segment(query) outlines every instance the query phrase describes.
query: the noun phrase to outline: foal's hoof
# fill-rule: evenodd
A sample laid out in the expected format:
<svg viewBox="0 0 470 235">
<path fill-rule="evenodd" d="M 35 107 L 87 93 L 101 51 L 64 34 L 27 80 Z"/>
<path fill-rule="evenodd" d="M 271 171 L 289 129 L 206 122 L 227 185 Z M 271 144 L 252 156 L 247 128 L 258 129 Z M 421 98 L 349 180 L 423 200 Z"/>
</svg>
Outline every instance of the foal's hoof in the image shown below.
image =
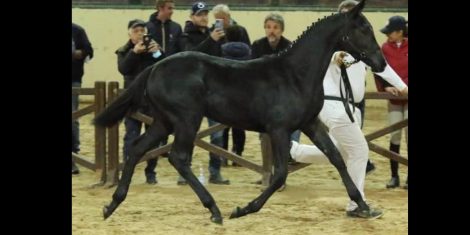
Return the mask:
<svg viewBox="0 0 470 235">
<path fill-rule="evenodd" d="M 242 216 L 241 213 L 242 211 L 240 207 L 236 207 L 232 212 L 229 218 L 230 219 L 234 218 L 238 218 L 238 217 Z"/>
<path fill-rule="evenodd" d="M 211 216 L 211 221 L 214 223 L 222 225 L 223 223 L 223 218 L 220 216 Z"/>
<path fill-rule="evenodd" d="M 103 216 L 105 220 L 112 214 L 112 212 L 109 208 L 108 206 L 104 206 L 103 209 Z"/>
</svg>

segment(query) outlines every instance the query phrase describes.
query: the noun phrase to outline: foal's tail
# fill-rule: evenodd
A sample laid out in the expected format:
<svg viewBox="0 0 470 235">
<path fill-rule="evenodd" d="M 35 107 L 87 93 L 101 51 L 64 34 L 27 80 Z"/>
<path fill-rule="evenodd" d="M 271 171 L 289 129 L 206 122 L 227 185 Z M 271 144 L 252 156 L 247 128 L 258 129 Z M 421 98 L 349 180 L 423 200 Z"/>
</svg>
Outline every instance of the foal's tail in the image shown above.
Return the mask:
<svg viewBox="0 0 470 235">
<path fill-rule="evenodd" d="M 112 126 L 124 118 L 127 113 L 131 113 L 137 111 L 141 104 L 144 96 L 144 92 L 147 80 L 149 76 L 153 66 L 149 66 L 137 76 L 128 89 L 123 93 L 99 114 L 95 117 L 93 121 L 94 125 L 105 127 L 110 127 Z"/>
</svg>

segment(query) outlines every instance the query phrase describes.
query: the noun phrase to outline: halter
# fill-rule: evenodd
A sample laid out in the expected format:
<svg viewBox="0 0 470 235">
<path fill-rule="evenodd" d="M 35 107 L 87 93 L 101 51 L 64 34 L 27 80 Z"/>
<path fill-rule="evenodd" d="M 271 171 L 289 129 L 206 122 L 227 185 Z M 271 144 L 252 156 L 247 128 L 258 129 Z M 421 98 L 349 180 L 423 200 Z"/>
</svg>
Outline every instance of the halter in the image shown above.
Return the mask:
<svg viewBox="0 0 470 235">
<path fill-rule="evenodd" d="M 355 103 L 351 86 L 348 75 L 346 69 L 348 67 L 354 64 L 367 57 L 366 53 L 362 50 L 359 54 L 359 60 L 355 57 L 354 61 L 350 62 L 343 61 L 343 62 L 340 67 L 341 71 L 340 91 L 341 99 L 345 108 L 345 110 L 350 120 L 354 123 L 354 119 L 351 111 L 349 107 L 349 100 L 353 104 Z M 344 34 L 342 38 L 343 43 L 347 43 L 352 49 L 356 51 L 360 51 L 355 45 L 351 43 L 348 35 Z M 346 84 L 345 85 L 345 93 L 343 96 L 342 87 L 342 83 Z M 355 106 L 353 105 L 353 113 L 355 110 Z"/>
<path fill-rule="evenodd" d="M 359 50 L 355 45 L 350 42 L 350 39 L 348 35 L 346 34 L 345 33 L 341 40 L 345 43 L 349 45 L 353 50 L 358 51 L 359 51 L 359 59 L 358 59 L 355 57 L 354 56 L 355 60 L 351 62 L 345 62 L 346 67 L 350 67 L 349 66 L 358 62 L 363 59 L 367 58 L 366 52 L 362 51 Z"/>
<path fill-rule="evenodd" d="M 344 106 L 347 114 L 352 123 L 354 123 L 354 119 L 352 115 L 352 113 L 349 106 L 349 100 L 353 104 L 355 103 L 353 94 L 351 86 L 348 75 L 346 69 L 346 65 L 343 63 L 340 67 L 341 71 L 340 92 L 341 99 Z M 346 84 L 345 85 L 345 95 L 343 95 L 342 88 L 342 83 Z M 355 110 L 355 106 L 353 105 L 353 113 Z"/>
</svg>

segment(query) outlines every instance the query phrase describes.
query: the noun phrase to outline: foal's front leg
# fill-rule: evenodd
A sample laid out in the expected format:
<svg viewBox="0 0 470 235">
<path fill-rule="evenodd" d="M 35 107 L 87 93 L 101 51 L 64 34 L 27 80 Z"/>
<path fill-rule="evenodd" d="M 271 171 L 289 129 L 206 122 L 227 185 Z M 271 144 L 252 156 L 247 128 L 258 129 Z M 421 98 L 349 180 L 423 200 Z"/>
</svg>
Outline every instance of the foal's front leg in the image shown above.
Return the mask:
<svg viewBox="0 0 470 235">
<path fill-rule="evenodd" d="M 329 160 L 335 167 L 338 171 L 347 190 L 349 197 L 358 204 L 358 207 L 362 210 L 368 211 L 369 209 L 368 205 L 364 201 L 359 191 L 354 183 L 351 178 L 348 172 L 344 161 L 340 153 L 330 138 L 328 134 L 327 129 L 321 121 L 317 117 L 313 122 L 307 125 L 301 129 L 303 133 L 307 135 L 316 146 L 327 156 Z"/>
<path fill-rule="evenodd" d="M 239 207 L 235 208 L 230 217 L 231 218 L 237 218 L 251 213 L 258 212 L 263 206 L 273 193 L 281 187 L 285 182 L 287 178 L 288 171 L 287 164 L 289 149 L 289 132 L 281 130 L 278 130 L 269 134 L 271 138 L 272 146 L 274 169 L 274 174 L 272 178 L 272 182 L 267 189 L 262 192 L 262 194 L 248 204 L 246 207 L 242 208 Z"/>
</svg>

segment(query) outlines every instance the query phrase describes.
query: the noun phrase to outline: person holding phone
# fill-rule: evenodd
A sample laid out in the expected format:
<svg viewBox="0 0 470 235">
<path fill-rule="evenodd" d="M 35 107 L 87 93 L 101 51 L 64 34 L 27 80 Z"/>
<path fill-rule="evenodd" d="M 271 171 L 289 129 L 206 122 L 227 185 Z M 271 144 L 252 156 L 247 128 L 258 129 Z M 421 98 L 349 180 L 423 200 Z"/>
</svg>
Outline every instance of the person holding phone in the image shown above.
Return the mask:
<svg viewBox="0 0 470 235">
<path fill-rule="evenodd" d="M 221 55 L 219 42 L 226 36 L 222 26 L 211 31 L 208 27 L 208 15 L 209 9 L 204 2 L 195 2 L 190 9 L 190 20 L 186 21 L 183 33 L 181 39 L 181 45 L 184 51 L 197 51 L 211 55 Z M 219 156 L 218 156 L 210 152 L 209 169 L 210 174 L 209 183 L 216 184 L 230 184 L 229 180 L 222 177 L 220 170 L 221 162 Z M 222 146 L 222 132 L 217 132 L 211 135 L 211 143 L 214 144 L 214 140 L 217 140 L 216 146 Z M 187 183 L 185 179 L 180 176 L 177 182 L 178 185 L 186 185 Z M 187 164 L 191 164 L 192 156 L 191 156 Z"/>
<path fill-rule="evenodd" d="M 246 29 L 231 18 L 230 10 L 228 6 L 224 4 L 218 4 L 213 7 L 212 12 L 215 19 L 215 24 L 211 27 L 210 31 L 219 31 L 226 30 L 229 26 L 234 25 L 238 25 L 241 29 L 242 33 L 241 38 L 241 42 L 248 44 L 246 45 L 251 45 L 250 39 Z M 224 36 L 222 39 L 217 42 L 217 46 L 218 48 L 217 53 L 213 55 L 221 57 L 222 56 L 221 45 L 227 42 Z"/>
<path fill-rule="evenodd" d="M 128 31 L 129 39 L 124 46 L 120 47 L 116 52 L 118 59 L 118 70 L 124 77 L 124 88 L 128 88 L 132 83 L 137 75 L 147 67 L 152 65 L 165 57 L 163 56 L 159 56 L 155 57 L 155 53 L 158 53 L 161 49 L 160 45 L 155 42 L 152 38 L 146 35 L 146 24 L 143 20 L 135 19 L 128 22 Z M 129 145 L 141 134 L 142 122 L 129 117 L 126 117 L 124 122 L 126 131 L 124 137 L 123 156 L 125 161 L 128 160 L 129 154 Z M 146 182 L 149 184 L 156 184 L 157 182 L 155 169 L 157 164 L 157 159 L 151 159 L 147 161 L 147 167 L 145 168 Z M 143 113 L 148 113 L 148 108 L 147 109 L 145 104 L 139 111 Z"/>
</svg>

